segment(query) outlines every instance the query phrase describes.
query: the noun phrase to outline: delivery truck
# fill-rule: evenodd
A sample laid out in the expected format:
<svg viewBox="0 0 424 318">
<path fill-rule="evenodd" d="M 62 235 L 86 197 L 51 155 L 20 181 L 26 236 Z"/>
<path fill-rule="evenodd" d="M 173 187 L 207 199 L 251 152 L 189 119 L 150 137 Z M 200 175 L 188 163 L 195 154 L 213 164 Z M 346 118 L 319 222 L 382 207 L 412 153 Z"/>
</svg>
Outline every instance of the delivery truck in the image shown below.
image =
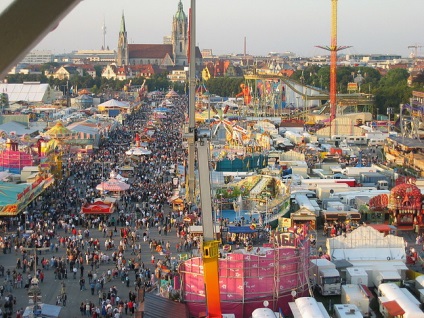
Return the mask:
<svg viewBox="0 0 424 318">
<path fill-rule="evenodd" d="M 335 264 L 330 261 L 326 259 L 311 259 L 310 264 L 309 277 L 313 286 L 319 291 L 321 295 L 325 296 L 332 295 L 341 295 L 341 279 L 339 271 L 336 268 Z"/>
</svg>

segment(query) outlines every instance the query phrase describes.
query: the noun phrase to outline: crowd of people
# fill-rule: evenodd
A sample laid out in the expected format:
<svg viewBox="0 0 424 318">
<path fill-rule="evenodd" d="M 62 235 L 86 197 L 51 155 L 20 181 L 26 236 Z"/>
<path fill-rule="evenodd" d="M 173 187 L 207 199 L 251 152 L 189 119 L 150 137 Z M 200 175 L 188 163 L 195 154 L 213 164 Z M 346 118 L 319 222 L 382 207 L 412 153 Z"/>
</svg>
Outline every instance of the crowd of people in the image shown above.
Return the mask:
<svg viewBox="0 0 424 318">
<path fill-rule="evenodd" d="M 157 105 L 144 105 L 126 116 L 124 125 L 117 127 L 101 139 L 99 147 L 92 155 L 80 158 L 71 155 L 63 159 L 63 177 L 28 206 L 28 213 L 6 222 L 9 234 L 2 238 L 7 244 L 4 253 L 15 253 L 17 259 L 16 268 L 4 270 L 5 290 L 28 287 L 33 272 L 42 283 L 47 279 L 45 272 L 53 271 L 53 280 L 78 280 L 82 295 L 73 297 L 83 297 L 80 308 L 80 314 L 95 317 L 120 317 L 134 313 L 137 307 L 137 292 L 139 288 L 151 287 L 160 276 L 157 270 L 157 262 L 171 266 L 169 251 L 187 249 L 194 244 L 182 223 L 183 213 L 175 212 L 168 208 L 168 200 L 172 195 L 172 168 L 182 163 L 186 154 L 182 146 L 181 130 L 187 110 L 187 98 L 173 100 L 172 113 L 156 121 L 151 109 Z M 119 167 L 126 164 L 134 165 L 134 171 L 128 181 L 130 189 L 123 193 L 115 203 L 117 212 L 111 216 L 80 214 L 81 206 L 105 195 L 95 188 L 112 171 L 119 173 Z M 149 156 L 129 157 L 125 153 L 134 141 L 136 134 L 147 136 L 149 141 L 147 147 L 153 153 Z M 173 232 L 179 236 L 181 241 L 174 247 L 164 240 L 152 240 L 149 235 L 152 228 L 164 237 Z M 143 262 L 141 251 L 150 249 L 155 261 L 151 264 Z M 131 291 L 127 295 L 117 289 L 115 284 L 119 281 Z M 62 306 L 66 304 L 66 289 L 62 288 L 60 298 Z M 98 296 L 98 303 L 88 299 L 84 293 Z M 154 245 L 161 246 L 160 255 L 165 255 L 163 260 L 156 259 L 158 249 Z M 154 134 L 147 134 L 147 127 L 154 127 Z M 37 248 L 39 256 L 35 258 L 31 248 Z M 103 235 L 93 235 L 93 231 L 99 231 Z"/>
</svg>

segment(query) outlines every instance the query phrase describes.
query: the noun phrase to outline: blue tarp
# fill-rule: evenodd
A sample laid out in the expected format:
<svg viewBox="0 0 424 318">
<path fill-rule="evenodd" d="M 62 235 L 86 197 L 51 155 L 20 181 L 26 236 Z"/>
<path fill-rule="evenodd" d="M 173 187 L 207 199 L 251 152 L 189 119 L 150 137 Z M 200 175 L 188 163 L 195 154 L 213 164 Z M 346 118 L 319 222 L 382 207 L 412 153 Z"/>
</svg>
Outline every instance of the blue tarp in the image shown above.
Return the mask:
<svg viewBox="0 0 424 318">
<path fill-rule="evenodd" d="M 255 233 L 257 229 L 253 230 L 249 227 L 251 226 L 229 226 L 228 228 L 228 232 L 231 233 L 236 233 L 234 234 L 243 233 Z"/>
<path fill-rule="evenodd" d="M 38 317 L 49 318 L 56 318 L 60 317 L 61 306 L 46 304 L 43 303 L 38 305 L 41 307 L 41 315 Z M 33 312 L 33 310 L 34 306 L 28 306 L 23 314 L 23 318 L 25 318 L 34 317 Z"/>
</svg>

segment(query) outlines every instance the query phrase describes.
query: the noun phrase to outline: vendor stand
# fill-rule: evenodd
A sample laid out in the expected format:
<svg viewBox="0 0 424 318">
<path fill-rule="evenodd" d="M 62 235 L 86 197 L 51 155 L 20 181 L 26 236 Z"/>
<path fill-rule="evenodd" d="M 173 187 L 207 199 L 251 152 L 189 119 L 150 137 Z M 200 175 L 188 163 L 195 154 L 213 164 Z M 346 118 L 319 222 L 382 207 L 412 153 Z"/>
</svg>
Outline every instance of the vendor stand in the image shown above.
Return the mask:
<svg viewBox="0 0 424 318">
<path fill-rule="evenodd" d="M 120 175 L 121 175 L 125 178 L 129 178 L 133 176 L 134 172 L 134 167 L 133 167 L 129 165 L 125 165 L 118 168 Z"/>
<path fill-rule="evenodd" d="M 291 214 L 290 217 L 292 225 L 296 224 L 296 225 L 308 223 L 310 229 L 316 229 L 316 217 L 315 213 L 311 211 L 306 208 L 302 208 L 297 211 Z"/>
<path fill-rule="evenodd" d="M 184 202 L 181 198 L 177 198 L 172 201 L 171 200 L 173 211 L 182 211 L 184 208 Z"/>
<path fill-rule="evenodd" d="M 235 245 L 242 244 L 248 246 L 250 243 L 259 238 L 259 229 L 258 229 L 254 226 L 230 226 L 229 225 L 227 234 L 225 239 L 228 244 L 237 244 Z"/>
</svg>

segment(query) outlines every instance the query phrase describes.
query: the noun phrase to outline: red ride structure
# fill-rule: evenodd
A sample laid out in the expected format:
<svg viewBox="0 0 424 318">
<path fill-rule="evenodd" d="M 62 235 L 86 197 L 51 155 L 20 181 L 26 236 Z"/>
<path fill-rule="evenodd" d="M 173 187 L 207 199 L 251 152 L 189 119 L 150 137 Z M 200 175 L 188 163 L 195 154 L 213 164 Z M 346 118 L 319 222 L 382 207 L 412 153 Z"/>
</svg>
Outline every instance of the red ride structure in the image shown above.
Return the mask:
<svg viewBox="0 0 424 318">
<path fill-rule="evenodd" d="M 337 0 L 331 0 L 332 5 L 331 24 L 331 41 L 330 46 L 316 46 L 325 50 L 330 51 L 330 89 L 329 93 L 330 99 L 330 133 L 331 129 L 332 121 L 336 118 L 337 102 L 337 52 L 345 49 L 351 46 L 338 46 L 337 43 Z"/>
</svg>

